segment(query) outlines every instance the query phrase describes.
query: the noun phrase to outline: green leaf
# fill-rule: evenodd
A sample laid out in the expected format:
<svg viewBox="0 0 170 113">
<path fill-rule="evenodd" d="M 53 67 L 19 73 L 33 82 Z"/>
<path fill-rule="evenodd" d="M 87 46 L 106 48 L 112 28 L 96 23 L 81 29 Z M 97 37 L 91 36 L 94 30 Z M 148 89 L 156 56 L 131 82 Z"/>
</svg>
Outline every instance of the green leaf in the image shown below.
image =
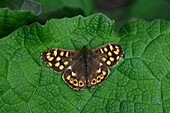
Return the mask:
<svg viewBox="0 0 170 113">
<path fill-rule="evenodd" d="M 47 1 L 49 0 L 45 0 L 41 1 L 43 0 L 38 0 L 42 5 L 42 10 L 43 8 L 42 12 L 45 13 L 47 13 L 52 11 L 59 10 L 65 7 L 75 8 L 79 8 L 83 10 L 86 15 L 88 15 L 92 13 L 93 11 L 93 0 L 88 1 L 86 0 L 68 0 L 70 1 L 66 0 L 56 0 L 58 1 L 54 0 L 51 0 L 51 2 Z"/>
<path fill-rule="evenodd" d="M 147 22 L 142 20 L 136 22 L 128 24 L 121 29 L 119 33 L 122 38 L 120 42 L 124 48 L 125 54 L 125 60 L 118 69 L 119 72 L 123 74 L 124 79 L 128 81 L 123 83 L 123 89 L 125 92 L 121 97 L 123 97 L 122 108 L 124 105 L 124 111 L 131 111 L 132 109 L 136 112 L 144 112 L 165 113 L 170 111 L 170 91 L 169 87 L 170 83 L 170 46 L 170 22 L 162 20 L 156 20 L 151 22 Z"/>
<path fill-rule="evenodd" d="M 124 18 L 128 17 L 132 17 L 143 18 L 149 20 L 157 18 L 160 18 L 169 19 L 169 13 L 170 13 L 168 9 L 170 8 L 170 3 L 166 1 L 162 0 L 148 0 L 150 1 L 146 0 L 133 0 L 133 1 L 126 10 L 127 10 L 127 13 L 125 15 L 127 16 Z M 162 13 L 163 12 L 165 13 Z"/>
<path fill-rule="evenodd" d="M 33 13 L 29 11 L 20 11 L 18 10 L 12 11 L 6 8 L 1 8 L 0 11 L 0 38 L 4 37 L 5 36 L 6 36 L 19 27 L 23 25 L 28 24 L 36 18 L 37 16 Z"/>
<path fill-rule="evenodd" d="M 131 113 L 136 112 L 168 112 L 170 104 L 169 98 L 170 92 L 169 88 L 170 78 L 170 58 L 168 57 L 170 53 L 170 40 L 169 36 L 170 28 L 170 23 L 162 20 L 159 20 L 151 22 L 139 21 L 128 24 L 122 28 L 118 35 L 114 34 L 113 31 L 114 21 L 101 14 L 95 14 L 87 17 L 78 16 L 73 18 L 69 18 L 50 20 L 43 26 L 37 23 L 33 24 L 29 26 L 25 26 L 17 30 L 10 35 L 0 40 L 0 61 L 2 65 L 0 65 L 0 112 L 31 112 L 35 113 L 58 112 L 83 112 L 81 113 L 90 112 L 97 112 L 101 113 L 110 112 L 127 112 Z M 84 44 L 90 49 L 103 45 L 106 43 L 121 43 L 125 53 L 123 58 L 118 65 L 111 69 L 109 77 L 105 80 L 103 84 L 94 88 L 87 88 L 82 91 L 77 91 L 70 88 L 62 79 L 61 73 L 56 73 L 49 69 L 42 61 L 40 55 L 42 51 L 52 48 L 58 47 L 60 48 L 81 50 Z"/>
<path fill-rule="evenodd" d="M 39 1 L 41 3 L 42 7 L 42 12 L 39 19 L 40 21 L 44 21 L 51 18 L 55 18 L 72 17 L 78 15 L 88 16 L 89 15 L 93 13 L 94 11 L 94 0 L 56 0 L 58 1 L 54 0 L 50 0 L 50 3 L 49 0 L 36 0 Z"/>
<path fill-rule="evenodd" d="M 40 4 L 38 2 L 31 0 L 1 0 L 0 3 L 0 7 L 2 8 L 6 8 L 7 7 L 12 10 L 22 10 L 31 11 L 38 15 L 41 11 Z"/>
</svg>

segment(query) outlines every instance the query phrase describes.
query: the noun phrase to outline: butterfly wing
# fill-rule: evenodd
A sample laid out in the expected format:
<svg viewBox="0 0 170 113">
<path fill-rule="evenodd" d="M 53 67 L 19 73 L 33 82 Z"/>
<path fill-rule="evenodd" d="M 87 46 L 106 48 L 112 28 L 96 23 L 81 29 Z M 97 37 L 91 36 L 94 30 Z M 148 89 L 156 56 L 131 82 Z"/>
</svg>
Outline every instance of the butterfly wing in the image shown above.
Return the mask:
<svg viewBox="0 0 170 113">
<path fill-rule="evenodd" d="M 84 89 L 86 86 L 86 78 L 85 74 L 86 66 L 83 58 L 82 55 L 78 58 L 78 59 L 67 68 L 64 72 L 62 76 L 64 81 L 72 88 L 78 90 Z"/>
<path fill-rule="evenodd" d="M 90 87 L 93 87 L 98 84 L 100 84 L 107 78 L 108 74 L 109 68 L 115 66 L 118 62 L 122 56 L 123 55 L 123 51 L 121 46 L 117 44 L 106 44 L 104 45 L 99 47 L 91 50 L 89 53 L 89 55 L 87 59 L 88 62 L 87 63 L 88 76 L 87 78 L 88 84 L 86 84 Z M 92 61 L 89 61 L 90 60 Z"/>
<path fill-rule="evenodd" d="M 85 69 L 85 64 L 82 56 L 80 52 L 80 51 L 71 50 L 67 50 L 59 48 L 54 48 L 56 49 L 53 49 L 42 52 L 42 60 L 52 69 L 57 72 L 63 72 L 63 73 L 62 77 L 65 82 L 71 87 L 78 90 L 83 89 L 86 87 L 86 81 L 85 74 L 84 72 L 86 68 Z"/>
<path fill-rule="evenodd" d="M 80 52 L 79 51 L 71 50 L 67 50 L 59 48 L 56 48 L 52 49 L 42 52 L 42 60 L 52 69 L 57 72 L 61 72 L 63 71 L 73 63 L 77 58 L 80 54 Z"/>
<path fill-rule="evenodd" d="M 108 75 L 108 67 L 107 67 L 101 63 L 101 62 L 97 60 L 92 58 L 91 61 L 87 62 L 87 74 L 88 72 L 87 81 L 87 86 L 90 87 L 94 87 L 98 84 L 100 84 L 105 80 Z"/>
<path fill-rule="evenodd" d="M 104 45 L 99 47 L 95 49 L 92 49 L 91 52 L 92 56 L 98 60 L 103 64 L 109 67 L 109 68 L 115 66 L 123 55 L 124 52 L 123 51 L 122 47 L 118 44 L 106 44 Z"/>
</svg>

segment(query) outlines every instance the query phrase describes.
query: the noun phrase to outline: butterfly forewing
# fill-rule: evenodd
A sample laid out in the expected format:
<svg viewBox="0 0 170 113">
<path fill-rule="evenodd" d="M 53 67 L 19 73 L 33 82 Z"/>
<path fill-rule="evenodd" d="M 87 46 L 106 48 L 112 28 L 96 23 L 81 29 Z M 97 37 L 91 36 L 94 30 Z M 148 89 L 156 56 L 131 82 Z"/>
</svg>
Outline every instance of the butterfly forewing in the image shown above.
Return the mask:
<svg viewBox="0 0 170 113">
<path fill-rule="evenodd" d="M 64 72 L 62 76 L 65 82 L 71 87 L 77 90 L 80 90 L 85 88 L 86 86 L 86 77 L 85 73 L 86 67 L 85 69 L 85 64 L 84 60 L 82 56 L 78 56 L 80 57 L 76 59 L 76 61 L 71 64 Z"/>
<path fill-rule="evenodd" d="M 72 65 L 70 64 L 75 61 L 75 59 L 79 56 L 80 52 L 78 51 L 68 50 L 57 48 L 53 49 L 52 49 L 42 52 L 42 60 L 52 69 L 57 72 L 61 72 L 65 70 L 65 69 L 70 66 L 68 65 Z"/>
<path fill-rule="evenodd" d="M 99 47 L 95 49 L 92 49 L 91 52 L 93 55 L 93 57 L 100 61 L 101 63 L 109 67 L 111 67 L 117 64 L 121 57 L 122 57 L 123 53 L 122 47 L 118 44 L 106 44 L 104 45 Z"/>
</svg>

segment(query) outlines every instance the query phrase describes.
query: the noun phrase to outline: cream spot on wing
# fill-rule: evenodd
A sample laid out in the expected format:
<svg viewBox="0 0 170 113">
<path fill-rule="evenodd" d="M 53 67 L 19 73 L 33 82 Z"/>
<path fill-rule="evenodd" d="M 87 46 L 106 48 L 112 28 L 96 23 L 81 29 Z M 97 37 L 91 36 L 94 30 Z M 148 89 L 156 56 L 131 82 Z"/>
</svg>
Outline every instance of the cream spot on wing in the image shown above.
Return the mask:
<svg viewBox="0 0 170 113">
<path fill-rule="evenodd" d="M 65 78 L 68 80 L 70 80 L 71 76 L 69 75 Z"/>
<path fill-rule="evenodd" d="M 102 80 L 104 77 L 104 75 L 102 74 L 100 76 Z"/>
<path fill-rule="evenodd" d="M 106 52 L 109 50 L 105 47 L 104 50 Z"/>
<path fill-rule="evenodd" d="M 117 46 L 114 47 L 117 49 L 119 49 L 119 47 Z"/>
<path fill-rule="evenodd" d="M 88 83 L 90 83 L 90 80 L 87 80 Z"/>
<path fill-rule="evenodd" d="M 64 56 L 64 52 L 62 50 L 60 53 L 60 56 Z"/>
<path fill-rule="evenodd" d="M 51 58 L 49 57 L 51 56 L 46 56 L 47 59 Z"/>
<path fill-rule="evenodd" d="M 72 70 L 72 67 L 70 66 L 69 65 L 68 69 Z"/>
<path fill-rule="evenodd" d="M 76 73 L 75 74 L 72 70 L 72 76 L 77 76 Z"/>
<path fill-rule="evenodd" d="M 70 62 L 66 61 L 65 60 L 64 65 L 68 65 L 69 63 Z"/>
<path fill-rule="evenodd" d="M 48 64 L 51 68 L 52 67 L 52 63 L 50 62 L 48 62 Z"/>
<path fill-rule="evenodd" d="M 100 73 L 101 72 L 101 68 L 100 68 L 95 72 Z"/>
<path fill-rule="evenodd" d="M 52 54 L 49 52 L 45 55 L 50 56 Z"/>
<path fill-rule="evenodd" d="M 61 62 L 57 62 L 56 64 L 55 62 L 55 67 L 59 67 L 60 63 Z"/>
<path fill-rule="evenodd" d="M 108 60 L 106 63 L 107 65 L 111 65 L 111 61 Z"/>
<path fill-rule="evenodd" d="M 73 78 L 70 78 L 70 83 L 73 84 Z"/>
<path fill-rule="evenodd" d="M 113 46 L 109 44 L 110 50 L 112 51 L 113 50 Z"/>
<path fill-rule="evenodd" d="M 57 57 L 56 60 L 56 61 L 60 61 L 61 59 L 61 57 Z"/>
<path fill-rule="evenodd" d="M 106 74 L 106 71 L 102 71 L 102 73 L 105 77 Z"/>
<path fill-rule="evenodd" d="M 117 56 L 119 53 L 118 51 L 114 51 L 114 52 Z"/>
<path fill-rule="evenodd" d="M 116 59 L 119 60 L 120 58 L 120 56 L 117 56 Z"/>
<path fill-rule="evenodd" d="M 55 58 L 53 57 L 51 57 L 47 60 L 51 61 Z"/>
<path fill-rule="evenodd" d="M 111 60 L 109 61 L 114 61 L 114 58 L 112 57 L 108 58 Z"/>
<path fill-rule="evenodd" d="M 55 57 L 57 56 L 57 50 L 53 50 L 55 51 L 53 52 Z"/>
<path fill-rule="evenodd" d="M 69 56 L 69 52 L 67 51 L 65 56 L 68 57 Z"/>
<path fill-rule="evenodd" d="M 107 55 L 112 56 L 112 53 L 110 52 L 107 53 L 109 54 Z"/>
<path fill-rule="evenodd" d="M 100 52 L 103 54 L 104 53 L 101 47 Z"/>
<path fill-rule="evenodd" d="M 105 56 L 104 58 L 103 56 L 102 61 L 105 62 L 106 60 Z"/>
<path fill-rule="evenodd" d="M 101 66 L 104 64 L 100 63 L 100 67 Z"/>
<path fill-rule="evenodd" d="M 62 66 L 61 64 L 59 67 L 60 70 L 63 70 L 64 68 L 63 64 Z"/>
</svg>

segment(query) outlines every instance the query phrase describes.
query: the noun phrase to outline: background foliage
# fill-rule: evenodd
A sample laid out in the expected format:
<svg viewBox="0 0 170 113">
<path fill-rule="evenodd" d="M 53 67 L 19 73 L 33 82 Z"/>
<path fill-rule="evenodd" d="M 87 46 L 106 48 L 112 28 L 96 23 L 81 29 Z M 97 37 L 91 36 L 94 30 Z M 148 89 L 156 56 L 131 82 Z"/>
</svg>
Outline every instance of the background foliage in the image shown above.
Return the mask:
<svg viewBox="0 0 170 113">
<path fill-rule="evenodd" d="M 103 113 L 108 112 L 123 112 L 134 113 L 138 112 L 155 113 L 168 113 L 170 110 L 170 57 L 170 22 L 161 19 L 170 20 L 169 12 L 170 2 L 167 0 L 98 0 L 68 0 L 39 0 L 35 1 L 31 0 L 1 0 L 0 3 L 0 87 L 0 112 L 5 113 L 12 112 L 28 112 L 32 113 L 61 112 L 99 112 Z M 103 84 L 92 89 L 88 88 L 82 91 L 76 91 L 67 86 L 62 79 L 61 73 L 56 73 L 50 70 L 42 61 L 39 54 L 46 49 L 57 47 L 68 49 L 72 49 L 81 50 L 83 45 L 85 45 L 90 49 L 103 45 L 106 43 L 117 43 L 121 44 L 125 52 L 125 53 L 119 64 L 110 70 L 110 75 Z"/>
</svg>

